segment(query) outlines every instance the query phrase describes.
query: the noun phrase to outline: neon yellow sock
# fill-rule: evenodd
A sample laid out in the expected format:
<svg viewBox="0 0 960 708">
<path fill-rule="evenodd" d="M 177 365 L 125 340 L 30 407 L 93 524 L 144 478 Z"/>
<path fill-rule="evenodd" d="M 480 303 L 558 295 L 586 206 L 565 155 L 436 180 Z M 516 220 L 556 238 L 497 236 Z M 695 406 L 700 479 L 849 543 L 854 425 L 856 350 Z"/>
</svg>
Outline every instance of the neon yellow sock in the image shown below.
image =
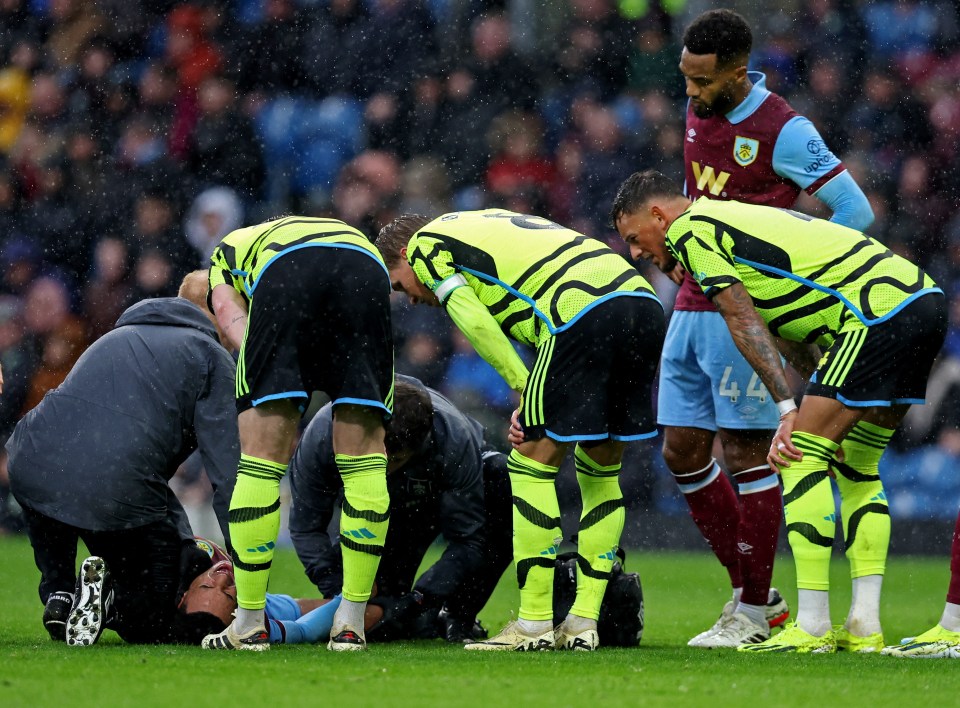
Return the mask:
<svg viewBox="0 0 960 708">
<path fill-rule="evenodd" d="M 601 466 L 591 459 L 584 449 L 577 445 L 575 451 L 575 461 L 583 508 L 578 531 L 578 563 L 576 599 L 570 611 L 574 615 L 591 619 L 598 619 L 603 598 L 619 544 L 625 517 L 624 502 L 618 478 L 622 463 L 608 466 Z"/>
<path fill-rule="evenodd" d="M 513 450 L 508 457 L 508 467 L 513 499 L 513 546 L 520 596 L 519 618 L 527 620 L 553 620 L 552 599 L 555 562 L 561 536 L 559 507 L 555 487 L 555 479 L 559 468 L 543 464 L 528 458 Z"/>
<path fill-rule="evenodd" d="M 229 507 L 229 525 L 234 554 L 234 573 L 236 582 L 238 606 L 244 609 L 259 610 L 264 608 L 270 568 L 279 530 L 280 514 L 279 485 L 288 465 L 241 454 L 236 482 Z"/>
<path fill-rule="evenodd" d="M 844 463 L 833 463 L 841 499 L 841 513 L 843 520 L 846 543 L 846 554 L 850 563 L 852 578 L 884 574 L 891 529 L 888 503 L 879 474 L 879 461 L 893 434 L 893 430 L 860 421 L 842 442 Z"/>
<path fill-rule="evenodd" d="M 343 561 L 343 598 L 355 602 L 364 602 L 369 599 L 382 553 L 389 524 L 389 498 L 386 481 L 387 457 L 376 453 L 361 456 L 335 455 L 335 460 L 344 484 L 344 498 L 340 526 L 340 542 Z"/>
<path fill-rule="evenodd" d="M 829 589 L 829 568 L 836 521 L 835 504 L 827 471 L 829 462 L 839 446 L 828 439 L 808 433 L 795 431 L 792 436 L 793 444 L 803 452 L 803 461 L 791 461 L 790 467 L 780 469 L 784 487 L 784 512 L 789 542 L 794 555 L 798 589 L 825 591 Z"/>
</svg>

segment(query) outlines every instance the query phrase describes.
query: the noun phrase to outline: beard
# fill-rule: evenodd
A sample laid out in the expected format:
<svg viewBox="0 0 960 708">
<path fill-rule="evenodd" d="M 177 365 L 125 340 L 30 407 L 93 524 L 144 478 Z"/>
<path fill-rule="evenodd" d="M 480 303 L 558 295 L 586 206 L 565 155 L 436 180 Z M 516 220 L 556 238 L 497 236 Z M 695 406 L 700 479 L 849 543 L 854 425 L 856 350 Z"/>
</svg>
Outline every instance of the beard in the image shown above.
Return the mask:
<svg viewBox="0 0 960 708">
<path fill-rule="evenodd" d="M 726 92 L 717 94 L 712 103 L 708 104 L 691 99 L 692 110 L 697 117 L 702 119 L 709 118 L 715 115 L 724 115 L 735 107 L 732 96 Z"/>
</svg>

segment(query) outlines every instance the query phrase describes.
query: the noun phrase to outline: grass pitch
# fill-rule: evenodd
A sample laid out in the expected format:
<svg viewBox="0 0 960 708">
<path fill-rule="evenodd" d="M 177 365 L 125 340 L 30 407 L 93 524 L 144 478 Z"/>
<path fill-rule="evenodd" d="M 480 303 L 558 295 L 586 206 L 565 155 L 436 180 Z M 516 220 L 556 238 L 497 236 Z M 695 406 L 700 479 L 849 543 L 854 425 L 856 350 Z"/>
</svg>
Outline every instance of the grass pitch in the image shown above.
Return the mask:
<svg viewBox="0 0 960 708">
<path fill-rule="evenodd" d="M 960 661 L 908 661 L 857 655 L 800 656 L 786 655 L 743 656 L 735 652 L 694 650 L 684 646 L 688 638 L 712 624 L 728 595 L 724 573 L 708 554 L 629 554 L 628 567 L 641 573 L 646 602 L 647 624 L 642 645 L 636 649 L 605 649 L 593 654 L 559 652 L 539 654 L 470 653 L 437 640 L 373 646 L 363 655 L 334 654 L 319 646 L 274 647 L 269 653 L 212 653 L 189 647 L 145 647 L 125 645 L 109 631 L 94 648 L 71 648 L 48 641 L 40 621 L 42 610 L 35 591 L 38 577 L 26 539 L 0 538 L 3 567 L 0 589 L 0 706 L 168 706 L 211 703 L 228 706 L 393 706 L 566 706 L 711 705 L 812 706 L 893 704 L 955 705 L 960 695 Z M 890 562 L 884 594 L 883 614 L 888 642 L 925 630 L 938 620 L 948 579 L 948 559 L 894 558 Z M 292 551 L 280 551 L 272 569 L 271 589 L 301 596 L 314 596 Z M 481 616 L 486 627 L 496 632 L 517 606 L 517 593 L 508 575 Z M 846 563 L 838 557 L 834 562 L 833 617 L 840 623 L 850 601 Z M 780 557 L 774 580 L 792 607 L 795 603 L 792 561 Z"/>
</svg>

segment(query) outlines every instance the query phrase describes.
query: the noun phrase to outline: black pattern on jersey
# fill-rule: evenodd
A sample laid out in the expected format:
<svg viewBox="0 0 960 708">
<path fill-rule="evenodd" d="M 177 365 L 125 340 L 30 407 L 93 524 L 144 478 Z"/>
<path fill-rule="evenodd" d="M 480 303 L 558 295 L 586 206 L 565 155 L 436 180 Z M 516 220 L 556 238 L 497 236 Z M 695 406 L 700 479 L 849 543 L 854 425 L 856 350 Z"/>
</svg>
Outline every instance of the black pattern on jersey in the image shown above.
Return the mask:
<svg viewBox="0 0 960 708">
<path fill-rule="evenodd" d="M 514 283 L 513 287 L 519 291 L 530 278 L 541 270 L 546 265 L 560 258 L 564 253 L 581 245 L 588 237 L 580 236 L 565 244 L 549 255 L 539 260 L 527 269 Z M 502 298 L 488 307 L 489 312 L 494 316 L 508 309 L 517 299 L 512 293 L 506 292 Z"/>
<path fill-rule="evenodd" d="M 843 307 L 843 303 L 838 299 L 830 297 L 824 297 L 802 307 L 790 310 L 779 316 L 768 321 L 768 328 L 774 336 L 779 336 L 779 330 L 784 327 L 795 321 L 800 320 L 833 307 Z M 759 308 L 763 308 L 756 299 L 754 304 Z M 802 288 L 808 292 L 810 288 Z M 816 341 L 808 339 L 807 341 Z"/>
<path fill-rule="evenodd" d="M 792 272 L 793 268 L 789 254 L 781 248 L 767 241 L 756 238 L 725 223 L 706 216 L 691 216 L 690 221 L 707 223 L 713 226 L 718 247 L 722 244 L 722 236 L 725 231 L 733 240 L 732 256 L 763 264 L 787 272 Z M 783 277 L 773 273 L 767 273 L 769 278 Z"/>
<path fill-rule="evenodd" d="M 411 258 L 407 259 L 411 262 L 414 260 L 421 262 L 435 282 L 441 282 L 440 276 L 433 264 L 433 260 L 441 251 L 441 244 L 433 243 L 428 253 L 422 254 L 415 252 Z"/>
<path fill-rule="evenodd" d="M 567 323 L 562 318 L 558 310 L 562 295 L 572 290 L 576 290 L 595 296 L 610 294 L 637 275 L 636 271 L 628 271 L 621 274 L 608 284 L 600 286 L 593 286 L 581 281 L 570 281 L 559 286 L 552 297 L 551 304 L 551 315 L 555 323 L 560 327 Z"/>
<path fill-rule="evenodd" d="M 458 269 L 465 268 L 483 273 L 495 278 L 499 279 L 496 263 L 491 255 L 481 249 L 474 247 L 446 234 L 439 234 L 421 230 L 418 235 L 431 239 L 435 239 L 451 254 L 454 267 Z M 428 264 L 431 257 L 435 257 L 435 253 L 428 257 Z"/>
<path fill-rule="evenodd" d="M 872 289 L 877 286 L 882 285 L 889 285 L 898 289 L 907 294 L 913 294 L 923 289 L 925 273 L 917 267 L 917 280 L 912 284 L 907 284 L 888 276 L 877 277 L 865 284 L 860 293 L 860 307 L 865 316 L 871 319 L 876 318 L 870 305 L 869 297 Z"/>
</svg>

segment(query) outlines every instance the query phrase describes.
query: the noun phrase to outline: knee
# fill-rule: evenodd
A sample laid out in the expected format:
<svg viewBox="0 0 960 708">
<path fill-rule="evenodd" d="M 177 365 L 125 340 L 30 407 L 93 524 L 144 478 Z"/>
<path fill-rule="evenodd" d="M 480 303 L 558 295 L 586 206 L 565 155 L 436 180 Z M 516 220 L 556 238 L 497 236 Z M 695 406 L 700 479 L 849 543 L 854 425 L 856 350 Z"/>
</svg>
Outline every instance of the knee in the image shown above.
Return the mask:
<svg viewBox="0 0 960 708">
<path fill-rule="evenodd" d="M 672 473 L 677 474 L 686 474 L 700 470 L 710 465 L 713 458 L 712 451 L 709 447 L 705 448 L 683 444 L 679 444 L 675 441 L 665 440 L 662 450 L 663 459 Z"/>
</svg>

